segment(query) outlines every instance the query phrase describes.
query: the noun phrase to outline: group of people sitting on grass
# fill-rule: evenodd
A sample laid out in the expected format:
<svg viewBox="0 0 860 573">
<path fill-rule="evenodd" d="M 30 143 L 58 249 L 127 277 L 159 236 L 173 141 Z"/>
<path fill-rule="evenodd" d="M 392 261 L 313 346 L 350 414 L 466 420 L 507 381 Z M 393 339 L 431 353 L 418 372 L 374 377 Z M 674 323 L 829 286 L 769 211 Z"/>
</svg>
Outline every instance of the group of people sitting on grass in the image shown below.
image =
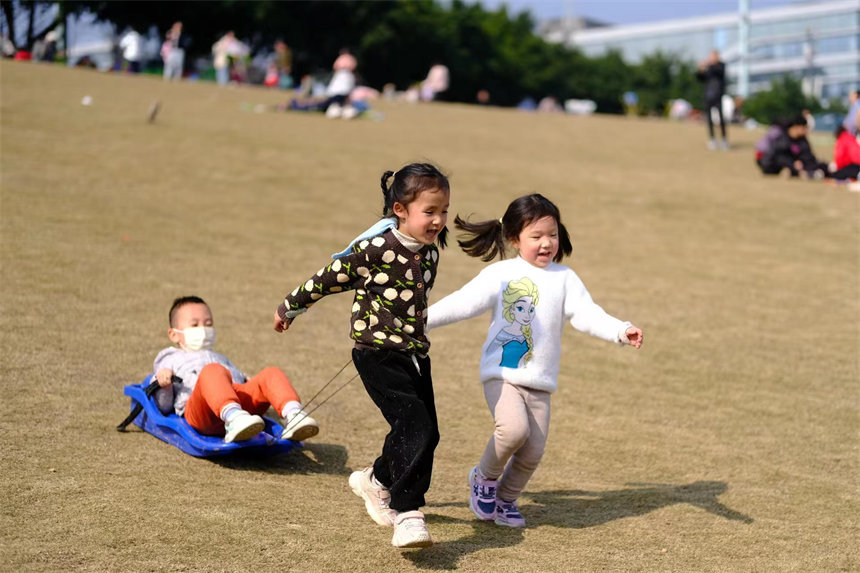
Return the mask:
<svg viewBox="0 0 860 573">
<path fill-rule="evenodd" d="M 856 183 L 860 169 L 860 142 L 856 133 L 841 124 L 835 130 L 833 161 L 829 164 L 818 159 L 815 155 L 807 138 L 808 130 L 807 120 L 801 114 L 791 119 L 773 124 L 768 131 L 755 145 L 756 162 L 764 175 L 776 175 L 788 178 L 815 179 L 828 179 L 838 182 Z"/>
</svg>

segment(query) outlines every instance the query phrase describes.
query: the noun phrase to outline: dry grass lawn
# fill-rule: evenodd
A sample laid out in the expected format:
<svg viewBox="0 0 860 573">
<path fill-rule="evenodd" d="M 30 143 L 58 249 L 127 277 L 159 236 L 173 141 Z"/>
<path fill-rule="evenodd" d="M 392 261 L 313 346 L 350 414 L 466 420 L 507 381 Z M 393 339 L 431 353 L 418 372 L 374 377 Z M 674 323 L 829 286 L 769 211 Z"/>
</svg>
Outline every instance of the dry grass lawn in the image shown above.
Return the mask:
<svg viewBox="0 0 860 573">
<path fill-rule="evenodd" d="M 563 117 L 457 105 L 376 105 L 385 118 L 335 122 L 314 114 L 254 113 L 253 105 L 281 102 L 283 93 L 247 88 L 222 90 L 211 84 L 163 84 L 159 78 L 121 76 L 6 61 L 0 65 L 2 149 L 2 222 L 0 473 L 0 570 L 19 572 L 374 572 L 459 570 L 469 572 L 828 572 L 860 570 L 858 397 L 860 393 L 860 196 L 825 184 L 761 178 L 750 159 L 757 133 L 732 129 L 733 151 L 707 153 L 703 127 L 615 117 Z M 565 351 L 546 456 L 520 503 L 530 527 L 516 532 L 473 520 L 467 505 L 466 473 L 479 457 L 493 426 L 475 374 L 487 317 L 447 327 L 434 335 L 434 375 L 442 435 L 426 509 L 435 547 L 403 553 L 390 546 L 391 531 L 374 525 L 346 484 L 349 472 L 373 461 L 387 429 L 359 382 L 353 382 L 316 412 L 323 431 L 302 450 L 267 458 L 195 459 L 139 431 L 113 431 L 129 408 L 121 388 L 145 377 L 158 350 L 168 344 L 166 313 L 174 296 L 196 293 L 210 301 L 219 331 L 219 348 L 249 373 L 268 365 L 282 366 L 307 398 L 349 359 L 349 294 L 324 300 L 282 336 L 271 331 L 271 316 L 280 299 L 369 223 L 381 209 L 381 172 L 423 158 L 436 162 L 452 175 L 452 212 L 495 218 L 519 194 L 538 190 L 556 201 L 573 236 L 573 266 L 605 309 L 644 328 L 643 350 L 621 349 L 569 329 L 563 337 Z M 450 292 L 477 273 L 482 263 L 451 247 L 444 254 L 433 299 Z M 163 104 L 155 124 L 144 121 L 155 100 Z M 814 140 L 820 154 L 829 158 L 830 137 Z"/>
</svg>

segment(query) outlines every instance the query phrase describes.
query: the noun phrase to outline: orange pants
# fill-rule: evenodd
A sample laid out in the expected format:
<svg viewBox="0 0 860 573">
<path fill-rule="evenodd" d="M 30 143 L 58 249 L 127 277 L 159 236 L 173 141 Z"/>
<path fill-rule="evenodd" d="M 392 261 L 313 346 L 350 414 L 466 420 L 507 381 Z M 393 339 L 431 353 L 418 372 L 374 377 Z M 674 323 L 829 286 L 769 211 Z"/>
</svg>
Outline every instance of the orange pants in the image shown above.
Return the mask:
<svg viewBox="0 0 860 573">
<path fill-rule="evenodd" d="M 216 363 L 206 365 L 201 371 L 185 407 L 184 418 L 195 430 L 206 435 L 223 436 L 225 432 L 224 422 L 219 418 L 223 408 L 230 403 L 239 403 L 243 409 L 253 414 L 262 415 L 272 406 L 280 413 L 285 405 L 291 401 L 299 402 L 299 396 L 283 371 L 275 367 L 268 367 L 242 384 L 233 384 L 230 372 L 223 366 Z"/>
</svg>

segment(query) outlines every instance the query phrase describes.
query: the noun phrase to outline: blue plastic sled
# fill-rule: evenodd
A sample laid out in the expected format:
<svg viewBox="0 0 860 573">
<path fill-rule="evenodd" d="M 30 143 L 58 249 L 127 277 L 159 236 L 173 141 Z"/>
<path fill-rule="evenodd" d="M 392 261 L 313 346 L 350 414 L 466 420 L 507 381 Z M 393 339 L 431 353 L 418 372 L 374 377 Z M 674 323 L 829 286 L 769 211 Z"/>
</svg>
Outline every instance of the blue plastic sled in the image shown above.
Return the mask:
<svg viewBox="0 0 860 573">
<path fill-rule="evenodd" d="M 284 453 L 301 446 L 300 442 L 278 439 L 283 429 L 281 425 L 270 418 L 263 416 L 266 425 L 264 431 L 250 440 L 240 442 L 224 443 L 223 438 L 201 435 L 195 430 L 181 417 L 173 413 L 166 416 L 161 413 L 152 397 L 147 396 L 145 390 L 153 379 L 153 375 L 148 375 L 141 384 L 125 385 L 123 394 L 131 398 L 130 408 L 132 412 L 137 404 L 142 405 L 143 409 L 132 422 L 146 432 L 178 448 L 188 454 L 198 457 L 210 457 L 226 455 L 237 452 Z"/>
</svg>

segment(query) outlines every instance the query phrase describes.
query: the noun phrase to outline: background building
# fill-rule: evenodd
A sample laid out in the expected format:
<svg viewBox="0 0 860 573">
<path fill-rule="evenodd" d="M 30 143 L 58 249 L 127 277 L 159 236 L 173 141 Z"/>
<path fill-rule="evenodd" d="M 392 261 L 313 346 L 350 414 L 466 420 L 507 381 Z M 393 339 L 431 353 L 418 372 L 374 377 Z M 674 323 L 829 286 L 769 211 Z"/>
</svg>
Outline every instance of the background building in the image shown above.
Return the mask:
<svg viewBox="0 0 860 573">
<path fill-rule="evenodd" d="M 823 100 L 846 97 L 848 90 L 860 88 L 860 0 L 836 0 L 754 10 L 748 12 L 748 56 L 747 63 L 750 93 L 769 88 L 771 79 L 788 74 L 803 78 L 806 92 Z M 741 18 L 739 12 L 711 16 L 634 25 L 593 27 L 595 23 L 578 22 L 574 27 L 567 18 L 544 23 L 539 32 L 545 40 L 577 47 L 589 56 L 601 55 L 610 50 L 618 50 L 629 63 L 638 63 L 645 56 L 660 52 L 675 55 L 685 60 L 700 61 L 713 49 L 717 49 L 726 63 L 730 91 L 737 93 L 742 64 Z"/>
</svg>

